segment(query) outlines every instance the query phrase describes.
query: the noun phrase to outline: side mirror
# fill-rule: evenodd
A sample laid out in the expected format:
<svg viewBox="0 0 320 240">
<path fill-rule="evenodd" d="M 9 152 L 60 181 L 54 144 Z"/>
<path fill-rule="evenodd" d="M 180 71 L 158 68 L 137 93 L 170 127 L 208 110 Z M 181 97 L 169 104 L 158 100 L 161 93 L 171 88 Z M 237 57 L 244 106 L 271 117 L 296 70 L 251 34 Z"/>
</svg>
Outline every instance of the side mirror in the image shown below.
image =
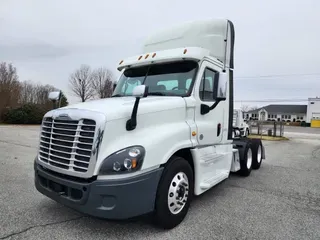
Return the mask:
<svg viewBox="0 0 320 240">
<path fill-rule="evenodd" d="M 60 91 L 53 91 L 55 92 L 50 92 L 48 95 L 48 99 L 52 101 L 56 101 L 60 99 L 60 93 L 61 95 Z"/>
<path fill-rule="evenodd" d="M 227 84 L 228 80 L 227 78 L 227 74 L 221 72 L 221 73 L 218 74 L 218 76 L 215 80 L 214 93 L 214 99 L 218 101 L 221 101 L 226 100 L 227 92 Z"/>
<path fill-rule="evenodd" d="M 53 91 L 55 92 L 50 92 L 48 95 L 48 99 L 52 101 L 53 103 L 53 108 L 56 109 L 57 107 L 60 108 L 61 102 L 61 91 Z"/>
<path fill-rule="evenodd" d="M 146 97 L 148 93 L 148 86 L 144 85 L 138 85 L 140 86 L 136 86 L 133 90 L 132 95 L 136 97 Z"/>
<path fill-rule="evenodd" d="M 202 115 L 209 113 L 212 110 L 222 101 L 225 101 L 227 96 L 227 87 L 228 79 L 226 74 L 224 73 L 217 73 L 215 76 L 214 80 L 213 93 L 213 100 L 216 102 L 211 106 L 209 106 L 205 104 L 201 104 L 201 108 L 200 111 Z"/>
</svg>

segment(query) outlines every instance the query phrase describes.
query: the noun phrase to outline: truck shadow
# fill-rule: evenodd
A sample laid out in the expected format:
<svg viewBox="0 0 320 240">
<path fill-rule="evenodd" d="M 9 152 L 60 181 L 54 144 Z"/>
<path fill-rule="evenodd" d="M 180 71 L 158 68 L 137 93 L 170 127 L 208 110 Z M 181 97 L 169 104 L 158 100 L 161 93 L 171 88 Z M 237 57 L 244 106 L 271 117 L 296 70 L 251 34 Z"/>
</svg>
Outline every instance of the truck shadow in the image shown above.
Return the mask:
<svg viewBox="0 0 320 240">
<path fill-rule="evenodd" d="M 201 212 L 210 211 L 214 212 L 213 206 L 221 200 L 221 197 L 227 197 L 230 192 L 230 179 L 237 181 L 237 178 L 244 179 L 236 174 L 232 174 L 229 179 L 223 181 L 199 196 L 194 197 L 188 214 L 184 221 L 178 226 L 170 231 L 159 228 L 154 225 L 153 224 L 152 214 L 145 215 L 125 220 L 109 220 L 93 217 L 86 215 L 80 214 L 72 209 L 68 208 L 53 201 L 47 202 L 48 201 L 42 202 L 43 214 L 47 216 L 52 216 L 53 220 L 56 216 L 59 221 L 47 225 L 62 224 L 60 227 L 71 234 L 72 232 L 77 233 L 79 229 L 89 234 L 92 239 L 95 239 L 95 235 L 104 236 L 108 238 L 116 237 L 120 239 L 125 239 L 129 238 L 132 239 L 136 238 L 140 239 L 142 236 L 145 238 L 156 236 L 161 237 L 167 236 L 168 232 L 174 231 L 181 231 L 186 228 L 190 228 L 189 224 L 198 221 L 205 221 L 205 216 L 201 216 Z M 209 206 L 209 210 L 205 207 L 203 206 Z M 194 215 L 197 215 L 196 221 Z"/>
</svg>

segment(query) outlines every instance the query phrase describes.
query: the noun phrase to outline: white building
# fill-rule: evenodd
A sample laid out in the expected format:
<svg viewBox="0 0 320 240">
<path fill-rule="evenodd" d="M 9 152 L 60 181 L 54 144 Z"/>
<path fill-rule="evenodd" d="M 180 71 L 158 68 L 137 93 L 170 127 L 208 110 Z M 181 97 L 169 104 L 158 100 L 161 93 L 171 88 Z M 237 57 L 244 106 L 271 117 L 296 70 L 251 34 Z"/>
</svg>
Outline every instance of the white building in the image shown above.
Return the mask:
<svg viewBox="0 0 320 240">
<path fill-rule="evenodd" d="M 266 121 L 275 121 L 296 122 L 306 122 L 307 118 L 307 105 L 268 105 L 263 107 L 262 107 L 245 113 L 245 118 L 248 119 Z"/>
<path fill-rule="evenodd" d="M 310 98 L 308 99 L 307 114 L 306 122 L 309 123 L 311 123 L 311 126 L 318 127 L 320 127 L 320 98 L 316 97 L 318 98 Z"/>
</svg>

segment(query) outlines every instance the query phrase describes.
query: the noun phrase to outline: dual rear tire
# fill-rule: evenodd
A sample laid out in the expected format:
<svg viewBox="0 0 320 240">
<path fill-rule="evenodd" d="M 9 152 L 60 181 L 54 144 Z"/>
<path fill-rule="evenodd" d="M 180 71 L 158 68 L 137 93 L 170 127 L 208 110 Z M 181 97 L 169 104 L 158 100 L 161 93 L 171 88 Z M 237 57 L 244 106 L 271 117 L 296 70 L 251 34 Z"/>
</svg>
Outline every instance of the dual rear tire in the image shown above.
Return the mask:
<svg viewBox="0 0 320 240">
<path fill-rule="evenodd" d="M 257 139 L 252 139 L 252 140 L 245 143 L 242 147 L 237 150 L 239 150 L 240 160 L 240 172 L 239 170 L 240 175 L 245 176 L 249 176 L 251 172 L 252 169 L 256 170 L 260 168 L 262 161 L 262 144 L 261 140 Z"/>
</svg>

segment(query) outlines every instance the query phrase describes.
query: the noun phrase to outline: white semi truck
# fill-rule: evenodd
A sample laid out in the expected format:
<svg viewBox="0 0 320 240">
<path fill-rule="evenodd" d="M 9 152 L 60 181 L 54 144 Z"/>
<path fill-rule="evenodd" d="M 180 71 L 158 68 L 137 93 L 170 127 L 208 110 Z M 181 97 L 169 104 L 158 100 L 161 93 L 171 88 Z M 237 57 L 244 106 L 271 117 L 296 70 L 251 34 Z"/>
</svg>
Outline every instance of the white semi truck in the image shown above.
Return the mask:
<svg viewBox="0 0 320 240">
<path fill-rule="evenodd" d="M 250 133 L 249 125 L 247 123 L 244 118 L 244 112 L 240 109 L 234 109 L 233 116 L 233 128 L 239 130 L 242 137 L 248 137 L 248 136 Z"/>
<path fill-rule="evenodd" d="M 144 45 L 142 54 L 125 59 L 119 63 L 118 70 L 122 72 L 111 98 L 91 101 L 52 110 L 45 114 L 42 123 L 38 153 L 34 161 L 35 177 L 35 185 L 39 192 L 62 204 L 86 214 L 107 219 L 125 219 L 150 213 L 158 226 L 168 229 L 175 227 L 186 217 L 193 196 L 200 195 L 222 181 L 228 178 L 231 172 L 237 172 L 241 175 L 248 176 L 252 169 L 258 169 L 265 158 L 265 150 L 260 140 L 243 138 L 233 127 L 233 92 L 234 47 L 235 35 L 233 23 L 228 20 L 213 19 L 188 23 L 159 32 L 149 37 Z"/>
</svg>

